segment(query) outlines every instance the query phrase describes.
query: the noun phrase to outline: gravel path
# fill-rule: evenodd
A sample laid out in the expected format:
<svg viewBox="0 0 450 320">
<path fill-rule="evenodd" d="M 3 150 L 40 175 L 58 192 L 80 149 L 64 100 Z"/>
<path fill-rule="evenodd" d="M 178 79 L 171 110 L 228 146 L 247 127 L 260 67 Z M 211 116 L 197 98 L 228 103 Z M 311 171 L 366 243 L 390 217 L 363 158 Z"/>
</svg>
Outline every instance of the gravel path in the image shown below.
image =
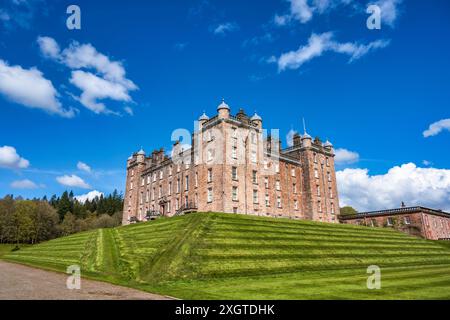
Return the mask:
<svg viewBox="0 0 450 320">
<path fill-rule="evenodd" d="M 83 279 L 81 281 L 81 290 L 70 290 L 66 288 L 66 279 L 70 275 L 37 269 L 17 264 L 0 261 L 0 299 L 7 300 L 25 299 L 26 300 L 131 300 L 166 300 L 170 298 L 137 290 L 101 282 Z"/>
</svg>

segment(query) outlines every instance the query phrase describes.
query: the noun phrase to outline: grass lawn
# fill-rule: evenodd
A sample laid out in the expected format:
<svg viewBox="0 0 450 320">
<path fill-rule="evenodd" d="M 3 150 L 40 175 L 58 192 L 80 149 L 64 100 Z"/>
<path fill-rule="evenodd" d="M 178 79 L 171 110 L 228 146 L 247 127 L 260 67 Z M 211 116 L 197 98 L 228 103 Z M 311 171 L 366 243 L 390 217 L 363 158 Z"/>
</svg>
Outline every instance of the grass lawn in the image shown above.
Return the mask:
<svg viewBox="0 0 450 320">
<path fill-rule="evenodd" d="M 12 249 L 16 247 L 16 244 L 0 244 L 0 259 L 5 255 L 11 253 Z M 20 249 L 28 247 L 30 245 L 24 244 L 20 244 L 19 247 Z"/>
<path fill-rule="evenodd" d="M 373 228 L 249 216 L 213 213 L 199 213 L 180 217 L 159 219 L 155 221 L 111 229 L 96 230 L 61 238 L 6 254 L 3 259 L 64 272 L 69 265 L 76 264 L 81 266 L 83 276 L 186 299 L 450 299 L 450 247 L 444 243 L 419 239 L 385 228 Z M 381 267 L 382 288 L 378 290 L 367 290 L 367 268 L 370 264 Z"/>
</svg>

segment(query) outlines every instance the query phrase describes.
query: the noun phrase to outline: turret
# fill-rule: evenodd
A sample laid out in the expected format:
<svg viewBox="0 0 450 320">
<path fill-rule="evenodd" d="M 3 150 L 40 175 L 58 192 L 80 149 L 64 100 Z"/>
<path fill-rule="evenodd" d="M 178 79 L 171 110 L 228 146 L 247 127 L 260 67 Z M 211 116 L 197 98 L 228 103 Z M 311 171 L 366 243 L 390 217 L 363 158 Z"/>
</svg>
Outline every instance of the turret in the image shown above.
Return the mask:
<svg viewBox="0 0 450 320">
<path fill-rule="evenodd" d="M 255 111 L 255 113 L 250 119 L 251 122 L 260 129 L 262 129 L 262 119 Z"/>
<path fill-rule="evenodd" d="M 311 147 L 312 143 L 312 138 L 305 130 L 305 132 L 301 139 L 302 143 L 302 147 L 307 148 L 307 147 Z"/>
<path fill-rule="evenodd" d="M 140 163 L 144 163 L 145 161 L 145 152 L 142 147 L 137 153 L 137 162 Z"/>
<path fill-rule="evenodd" d="M 224 119 L 225 119 L 229 118 L 230 114 L 230 107 L 225 103 L 224 99 L 223 99 L 221 104 L 219 105 L 217 109 L 219 118 Z"/>
</svg>

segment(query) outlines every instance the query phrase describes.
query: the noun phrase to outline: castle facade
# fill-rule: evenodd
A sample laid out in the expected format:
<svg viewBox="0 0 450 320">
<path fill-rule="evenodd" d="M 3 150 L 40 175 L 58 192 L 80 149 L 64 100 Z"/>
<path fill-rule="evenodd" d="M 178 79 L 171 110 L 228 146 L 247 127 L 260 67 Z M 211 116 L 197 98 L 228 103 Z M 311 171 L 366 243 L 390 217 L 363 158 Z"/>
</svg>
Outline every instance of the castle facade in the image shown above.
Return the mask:
<svg viewBox="0 0 450 320">
<path fill-rule="evenodd" d="M 322 143 L 319 138 L 314 139 L 306 133 L 294 135 L 292 146 L 282 149 L 277 132 L 269 134 L 264 130 L 262 118 L 256 114 L 249 118 L 242 109 L 235 115 L 230 114 L 230 107 L 223 101 L 217 108 L 217 114 L 211 118 L 203 114 L 196 123 L 196 131 L 192 134 L 189 148 L 184 148 L 181 142 L 175 142 L 172 152 L 168 154 L 162 149 L 156 150 L 148 155 L 142 150 L 133 154 L 127 161 L 126 191 L 124 199 L 123 224 L 149 220 L 159 216 L 171 216 L 195 212 L 219 212 L 300 219 L 338 223 L 339 205 L 334 163 L 334 150 L 331 142 Z"/>
</svg>

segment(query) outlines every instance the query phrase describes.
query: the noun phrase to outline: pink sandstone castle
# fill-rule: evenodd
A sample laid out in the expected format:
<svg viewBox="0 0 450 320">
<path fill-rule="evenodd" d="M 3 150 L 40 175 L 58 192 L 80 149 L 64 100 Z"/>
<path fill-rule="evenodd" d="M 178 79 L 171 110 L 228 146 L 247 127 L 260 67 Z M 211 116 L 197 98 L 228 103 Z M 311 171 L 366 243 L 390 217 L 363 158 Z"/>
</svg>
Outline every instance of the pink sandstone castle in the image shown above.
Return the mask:
<svg viewBox="0 0 450 320">
<path fill-rule="evenodd" d="M 230 114 L 230 107 L 223 101 L 217 108 L 217 115 L 211 118 L 203 114 L 196 124 L 197 128 L 191 137 L 191 146 L 185 150 L 179 142 L 175 143 L 169 157 L 162 148 L 147 156 L 142 149 L 130 157 L 127 162 L 126 192 L 124 199 L 123 224 L 149 220 L 159 216 L 171 216 L 194 212 L 219 212 L 300 219 L 338 223 L 339 205 L 334 163 L 334 151 L 331 142 L 322 143 L 319 138 L 313 139 L 305 131 L 304 135 L 295 134 L 291 147 L 282 150 L 279 138 L 269 135 L 264 136 L 263 121 L 256 113 L 250 118 L 242 109 L 235 115 Z"/>
</svg>

